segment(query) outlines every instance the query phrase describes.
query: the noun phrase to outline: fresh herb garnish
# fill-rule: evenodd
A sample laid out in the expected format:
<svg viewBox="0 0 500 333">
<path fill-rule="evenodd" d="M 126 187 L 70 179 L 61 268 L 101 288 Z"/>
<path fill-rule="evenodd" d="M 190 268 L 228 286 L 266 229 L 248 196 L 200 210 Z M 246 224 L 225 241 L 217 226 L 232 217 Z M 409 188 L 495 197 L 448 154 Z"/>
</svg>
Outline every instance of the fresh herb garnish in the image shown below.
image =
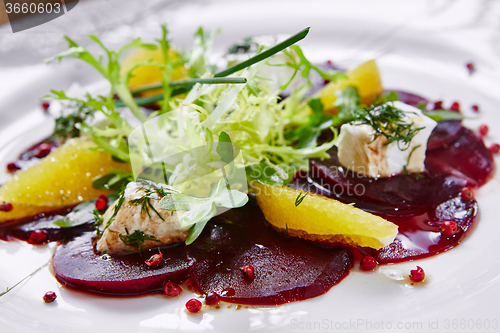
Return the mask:
<svg viewBox="0 0 500 333">
<path fill-rule="evenodd" d="M 303 192 L 305 193 L 300 192 L 295 201 L 295 205 L 296 207 L 300 205 L 304 199 L 309 193 L 310 192 Z"/>
<path fill-rule="evenodd" d="M 45 267 L 49 265 L 51 263 L 52 259 L 51 258 L 48 262 L 41 266 L 24 278 L 11 287 L 6 288 L 6 291 L 0 293 L 0 297 L 4 296 L 6 294 L 12 290 L 20 284 L 29 278 L 33 277 L 33 276 Z"/>
<path fill-rule="evenodd" d="M 73 103 L 73 105 L 65 107 L 68 109 L 73 109 L 68 115 L 64 116 L 60 116 L 55 119 L 55 126 L 54 131 L 49 140 L 62 141 L 68 138 L 72 138 L 79 137 L 81 132 L 77 125 L 83 123 L 94 115 L 94 109 L 90 107 L 79 102 Z"/>
<path fill-rule="evenodd" d="M 131 235 L 129 232 L 127 228 L 125 228 L 126 234 L 127 235 L 119 235 L 120 240 L 126 245 L 129 246 L 134 247 L 138 249 L 139 254 L 141 254 L 142 249 L 142 245 L 147 241 L 151 241 L 162 242 L 155 237 L 156 236 L 145 234 L 143 231 L 139 230 L 135 230 Z"/>
<path fill-rule="evenodd" d="M 360 97 L 355 87 L 348 87 L 337 94 L 338 99 L 335 105 L 340 108 L 338 115 L 334 117 L 333 124 L 337 126 L 345 123 L 352 122 L 360 124 L 366 124 L 373 128 L 374 132 L 373 142 L 380 136 L 384 136 L 387 140 L 386 144 L 397 142 L 399 149 L 403 151 L 409 149 L 412 138 L 425 127 L 415 127 L 413 122 L 406 116 L 406 112 L 395 107 L 391 102 L 398 100 L 398 95 L 394 92 L 389 93 L 376 100 L 371 106 L 367 107 L 360 105 Z"/>
<path fill-rule="evenodd" d="M 244 193 L 234 190 L 227 189 L 226 179 L 221 179 L 209 197 L 205 198 L 199 198 L 179 193 L 171 193 L 166 195 L 160 202 L 160 208 L 169 211 L 185 211 L 181 219 L 180 227 L 185 228 L 191 228 L 186 243 L 187 245 L 191 244 L 199 235 L 208 221 L 217 214 L 217 207 L 235 208 L 240 207 L 246 204 L 248 200 L 248 196 Z"/>
<path fill-rule="evenodd" d="M 317 145 L 318 136 L 320 136 L 321 132 L 333 125 L 333 120 L 331 115 L 327 115 L 323 113 L 324 108 L 319 98 L 313 98 L 308 101 L 308 105 L 312 111 L 312 113 L 309 117 L 307 123 L 291 130 L 286 134 L 286 138 L 292 142 L 297 142 L 296 148 L 303 148 Z"/>
<path fill-rule="evenodd" d="M 149 209 L 152 209 L 155 214 L 162 220 L 165 221 L 165 220 L 159 213 L 151 202 L 151 200 L 159 200 L 168 194 L 162 189 L 158 188 L 154 190 L 147 188 L 139 188 L 138 191 L 143 190 L 146 192 L 143 196 L 130 200 L 130 203 L 136 206 L 141 204 L 141 216 L 145 211 L 150 219 L 151 217 Z M 155 192 L 158 196 L 158 198 L 151 197 Z"/>
<path fill-rule="evenodd" d="M 97 209 L 94 209 L 92 212 L 95 221 L 94 223 L 94 227 L 98 235 L 100 235 L 100 228 L 104 221 L 103 215 L 101 215 Z"/>
<path fill-rule="evenodd" d="M 403 151 L 409 149 L 411 141 L 419 131 L 426 127 L 415 127 L 413 122 L 406 119 L 406 112 L 395 107 L 389 103 L 390 104 L 384 104 L 374 105 L 369 108 L 362 108 L 357 110 L 356 119 L 357 122 L 370 125 L 374 131 L 374 141 L 381 136 L 385 136 L 388 145 L 393 142 L 397 142 L 399 149 Z"/>
<path fill-rule="evenodd" d="M 100 228 L 97 232 L 98 235 L 102 235 L 104 232 L 111 224 L 114 220 L 119 210 L 123 204 L 125 200 L 125 196 L 124 192 L 126 187 L 122 187 L 121 191 L 119 192 L 119 196 L 117 201 L 114 205 L 112 214 L 101 232 Z"/>
</svg>

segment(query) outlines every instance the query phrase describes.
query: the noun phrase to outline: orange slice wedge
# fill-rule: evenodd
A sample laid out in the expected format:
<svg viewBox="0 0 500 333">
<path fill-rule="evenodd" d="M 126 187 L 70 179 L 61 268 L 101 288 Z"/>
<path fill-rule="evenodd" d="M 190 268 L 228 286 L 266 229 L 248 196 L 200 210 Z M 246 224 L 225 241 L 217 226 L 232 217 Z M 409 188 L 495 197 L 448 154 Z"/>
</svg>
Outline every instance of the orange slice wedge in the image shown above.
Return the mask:
<svg viewBox="0 0 500 333">
<path fill-rule="evenodd" d="M 68 140 L 63 146 L 54 150 L 37 164 L 25 170 L 18 171 L 0 187 L 0 202 L 10 202 L 14 208 L 9 212 L 0 212 L 0 223 L 11 220 L 35 215 L 62 207 L 77 204 L 110 192 L 92 188 L 92 182 L 95 178 L 109 173 L 111 169 L 130 171 L 130 163 L 121 163 L 113 160 L 110 154 L 91 150 L 95 145 L 91 140 L 82 138 Z"/>
<path fill-rule="evenodd" d="M 305 196 L 300 204 L 296 205 L 297 198 L 302 197 L 306 192 L 287 187 L 274 187 L 255 182 L 252 185 L 259 205 L 262 210 L 267 221 L 275 228 L 290 235 L 322 243 L 339 243 L 351 246 L 369 247 L 379 249 L 388 245 L 393 241 L 398 232 L 398 226 L 378 216 L 369 213 L 348 204 L 332 199 L 310 193 Z"/>
</svg>

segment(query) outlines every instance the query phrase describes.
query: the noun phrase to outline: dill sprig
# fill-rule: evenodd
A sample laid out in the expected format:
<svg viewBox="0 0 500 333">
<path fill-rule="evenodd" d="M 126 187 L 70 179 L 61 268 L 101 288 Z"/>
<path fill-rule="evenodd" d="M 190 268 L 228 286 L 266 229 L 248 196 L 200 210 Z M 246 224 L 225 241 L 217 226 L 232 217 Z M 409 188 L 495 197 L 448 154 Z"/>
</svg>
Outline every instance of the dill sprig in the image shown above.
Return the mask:
<svg viewBox="0 0 500 333">
<path fill-rule="evenodd" d="M 142 250 L 141 246 L 145 243 L 145 241 L 151 240 L 152 241 L 161 242 L 160 240 L 155 237 L 156 236 L 145 234 L 143 231 L 139 230 L 135 230 L 131 235 L 129 232 L 127 228 L 125 228 L 126 234 L 127 235 L 119 235 L 120 240 L 121 240 L 125 245 L 137 248 L 139 253 L 140 254 Z"/>
<path fill-rule="evenodd" d="M 95 208 L 92 212 L 93 215 L 95 220 L 94 225 L 94 227 L 98 235 L 100 235 L 100 226 L 102 225 L 103 221 L 103 215 L 99 213 L 100 212 L 96 209 Z"/>
<path fill-rule="evenodd" d="M 374 142 L 379 136 L 384 136 L 387 140 L 386 145 L 396 141 L 400 150 L 407 150 L 410 146 L 411 141 L 419 131 L 426 127 L 414 127 L 414 123 L 406 117 L 406 112 L 395 107 L 389 103 L 386 104 L 375 104 L 368 108 L 361 108 L 355 111 L 355 121 L 364 124 L 370 125 L 374 131 Z"/>
<path fill-rule="evenodd" d="M 151 199 L 156 200 L 160 200 L 171 192 L 166 190 L 162 187 L 156 186 L 152 183 L 148 182 L 149 188 L 142 187 L 136 191 L 144 190 L 145 194 L 141 197 L 130 200 L 130 203 L 136 206 L 141 204 L 141 216 L 145 211 L 150 219 L 151 217 L 149 209 L 152 209 L 157 216 L 162 220 L 165 221 L 163 217 L 159 213 L 154 206 L 151 201 Z M 156 198 L 152 197 L 153 194 L 155 194 L 159 197 Z"/>
<path fill-rule="evenodd" d="M 73 108 L 72 112 L 65 116 L 61 116 L 55 119 L 55 126 L 54 131 L 49 140 L 56 140 L 60 139 L 64 140 L 68 138 L 80 137 L 80 129 L 75 125 L 85 122 L 85 120 L 94 115 L 94 109 L 87 106 L 82 103 L 76 102 L 70 107 Z"/>
<path fill-rule="evenodd" d="M 304 199 L 309 193 L 310 192 L 306 192 L 304 193 L 300 192 L 295 201 L 295 205 L 296 207 L 300 205 Z"/>
<path fill-rule="evenodd" d="M 19 281 L 11 287 L 6 288 L 6 290 L 5 291 L 0 293 L 0 297 L 4 296 L 6 294 L 12 290 L 26 280 L 32 277 L 44 268 L 50 264 L 52 259 L 49 260 L 49 261 L 44 264 L 28 275 Z"/>
<path fill-rule="evenodd" d="M 125 200 L 125 196 L 124 192 L 125 190 L 125 186 L 122 186 L 122 188 L 119 193 L 119 196 L 117 202 L 113 208 L 113 212 L 111 216 L 107 222 L 104 228 L 101 232 L 97 231 L 98 234 L 101 235 L 103 234 L 105 230 L 109 227 L 115 218 L 119 210 L 123 204 Z"/>
</svg>

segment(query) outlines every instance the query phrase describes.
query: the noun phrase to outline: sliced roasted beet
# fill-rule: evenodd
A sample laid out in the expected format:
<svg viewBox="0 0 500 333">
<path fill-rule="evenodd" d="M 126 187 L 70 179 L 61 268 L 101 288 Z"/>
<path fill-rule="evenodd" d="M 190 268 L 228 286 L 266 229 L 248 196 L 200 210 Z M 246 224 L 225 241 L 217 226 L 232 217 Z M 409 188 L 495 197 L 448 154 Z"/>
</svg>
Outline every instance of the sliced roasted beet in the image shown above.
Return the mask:
<svg viewBox="0 0 500 333">
<path fill-rule="evenodd" d="M 380 264 L 391 263 L 431 256 L 448 250 L 459 244 L 473 226 L 475 222 L 478 208 L 475 200 L 465 201 L 459 196 L 443 203 L 425 213 L 413 216 L 383 216 L 399 226 L 399 232 L 394 242 L 388 246 L 378 251 L 367 249 L 362 250 L 365 254 L 374 256 Z M 454 221 L 458 227 L 458 231 L 453 235 L 448 235 L 442 234 L 441 229 L 442 224 L 447 221 Z"/>
<path fill-rule="evenodd" d="M 444 174 L 425 173 L 421 174 L 403 174 L 391 177 L 375 179 L 358 175 L 343 168 L 338 160 L 336 148 L 330 151 L 331 158 L 327 160 L 311 160 L 311 170 L 306 175 L 298 174 L 291 186 L 334 198 L 347 202 L 355 202 L 359 208 L 378 211 L 393 211 L 423 209 L 427 207 L 441 203 L 457 195 L 467 182 L 461 178 Z"/>
<path fill-rule="evenodd" d="M 154 253 L 158 253 L 157 249 L 146 251 L 140 255 L 136 253 L 116 256 L 95 254 L 92 244 L 93 232 L 88 232 L 58 246 L 53 257 L 53 269 L 58 280 L 64 284 L 84 290 L 103 294 L 134 295 L 142 294 L 154 291 L 161 291 L 163 284 L 167 281 L 180 281 L 187 277 L 189 262 L 185 259 L 184 246 L 180 244 L 160 248 L 164 259 L 161 264 L 151 267 L 147 266 L 145 262 Z"/>
<path fill-rule="evenodd" d="M 428 151 L 426 155 L 426 168 L 433 173 L 441 173 L 453 175 L 467 181 L 467 185 L 475 187 L 483 185 L 492 175 L 495 167 L 494 161 L 490 151 L 485 146 L 481 138 L 469 129 L 463 128 L 457 138 L 453 141 L 441 148 Z"/>
<path fill-rule="evenodd" d="M 253 198 L 247 205 L 242 208 L 231 210 L 213 219 L 196 241 L 187 248 L 188 258 L 193 262 L 189 270 L 195 288 L 204 294 L 215 293 L 224 301 L 243 304 L 262 305 L 273 305 L 302 300 L 323 294 L 347 276 L 352 265 L 352 253 L 347 249 L 327 248 L 296 238 L 290 238 L 278 233 L 267 225 L 262 213 Z M 254 273 L 252 277 L 240 268 L 252 266 Z"/>
<path fill-rule="evenodd" d="M 430 150 L 444 147 L 450 143 L 457 138 L 463 128 L 460 120 L 453 120 L 449 121 L 445 121 L 439 122 L 433 131 L 427 143 L 427 149 Z"/>
<path fill-rule="evenodd" d="M 419 95 L 418 95 L 408 92 L 400 90 L 391 90 L 398 94 L 399 100 L 409 105 L 415 106 L 415 107 L 421 104 L 427 105 L 429 102 L 429 100 Z M 385 92 L 392 91 L 390 90 L 389 90 Z"/>
</svg>

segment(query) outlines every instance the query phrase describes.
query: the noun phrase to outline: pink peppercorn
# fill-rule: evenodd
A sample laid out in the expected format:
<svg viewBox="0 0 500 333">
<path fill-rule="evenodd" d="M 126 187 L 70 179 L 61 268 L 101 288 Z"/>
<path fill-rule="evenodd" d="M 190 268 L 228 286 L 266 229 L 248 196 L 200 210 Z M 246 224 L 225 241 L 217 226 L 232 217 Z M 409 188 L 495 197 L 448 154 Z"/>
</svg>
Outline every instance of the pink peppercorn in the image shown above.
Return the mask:
<svg viewBox="0 0 500 333">
<path fill-rule="evenodd" d="M 198 300 L 193 298 L 193 299 L 188 300 L 185 305 L 187 310 L 192 313 L 196 313 L 200 311 L 202 307 L 202 303 Z"/>
</svg>

